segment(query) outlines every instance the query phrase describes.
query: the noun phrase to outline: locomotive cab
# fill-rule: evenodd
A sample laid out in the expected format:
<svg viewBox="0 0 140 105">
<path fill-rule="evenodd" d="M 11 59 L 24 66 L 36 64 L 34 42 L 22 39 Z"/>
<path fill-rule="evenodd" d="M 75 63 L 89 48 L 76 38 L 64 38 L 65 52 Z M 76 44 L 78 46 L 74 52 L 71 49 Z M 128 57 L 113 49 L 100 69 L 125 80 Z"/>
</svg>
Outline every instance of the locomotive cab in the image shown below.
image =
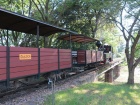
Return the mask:
<svg viewBox="0 0 140 105">
<path fill-rule="evenodd" d="M 104 45 L 104 63 L 110 62 L 113 61 L 113 50 L 112 46 L 108 45 Z"/>
<path fill-rule="evenodd" d="M 97 48 L 98 46 L 98 51 L 103 51 L 104 59 L 103 63 L 105 64 L 106 63 L 113 61 L 113 50 L 112 46 L 108 45 L 103 45 L 101 41 L 97 41 L 96 44 Z"/>
</svg>

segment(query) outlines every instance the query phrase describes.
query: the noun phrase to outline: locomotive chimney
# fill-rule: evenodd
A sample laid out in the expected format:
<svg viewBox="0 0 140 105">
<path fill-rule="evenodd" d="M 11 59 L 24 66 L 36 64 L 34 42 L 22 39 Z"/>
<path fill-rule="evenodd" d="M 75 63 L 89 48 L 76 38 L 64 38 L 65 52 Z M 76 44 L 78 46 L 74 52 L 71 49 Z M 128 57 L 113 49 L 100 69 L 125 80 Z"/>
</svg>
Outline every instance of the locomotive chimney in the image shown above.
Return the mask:
<svg viewBox="0 0 140 105">
<path fill-rule="evenodd" d="M 102 43 L 101 41 L 97 41 L 96 44 L 96 45 L 98 48 L 99 49 L 101 47 Z"/>
</svg>

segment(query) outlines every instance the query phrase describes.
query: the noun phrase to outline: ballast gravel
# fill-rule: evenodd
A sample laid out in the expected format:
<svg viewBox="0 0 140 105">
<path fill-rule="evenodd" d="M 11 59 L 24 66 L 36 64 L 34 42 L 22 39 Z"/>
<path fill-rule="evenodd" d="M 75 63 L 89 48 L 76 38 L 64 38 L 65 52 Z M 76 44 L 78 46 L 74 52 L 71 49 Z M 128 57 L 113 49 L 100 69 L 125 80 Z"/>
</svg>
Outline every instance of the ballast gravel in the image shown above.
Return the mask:
<svg viewBox="0 0 140 105">
<path fill-rule="evenodd" d="M 25 91 L 18 92 L 14 94 L 3 97 L 5 98 L 0 98 L 0 105 L 43 105 L 44 101 L 46 100 L 48 95 L 52 94 L 52 90 L 47 88 L 47 86 L 40 86 L 42 87 L 30 89 Z M 93 82 L 94 78 L 93 79 L 94 72 L 95 71 L 91 72 L 80 77 L 79 77 L 66 81 L 62 84 L 56 85 L 55 88 L 55 92 L 67 89 L 69 88 L 73 88 L 79 85 L 86 83 Z M 124 68 L 121 68 L 120 75 L 115 81 L 114 83 L 127 82 L 128 75 L 125 75 L 128 73 L 123 71 Z M 135 83 L 140 83 L 139 76 L 140 78 L 140 68 L 138 68 L 140 67 L 136 68 L 135 73 L 135 81 L 136 79 Z"/>
<path fill-rule="evenodd" d="M 48 95 L 52 94 L 52 89 L 48 89 L 47 86 L 47 84 L 45 87 L 45 85 L 38 88 L 35 88 L 29 89 L 25 91 L 18 92 L 14 94 L 5 96 L 6 97 L 0 98 L 0 105 L 43 105 L 44 101 L 46 100 Z M 56 92 L 70 88 L 73 88 L 81 84 L 87 83 L 89 82 L 93 82 L 93 78 L 94 72 L 95 71 L 91 72 L 80 77 L 75 78 L 64 82 L 63 84 L 55 85 L 55 92 Z"/>
</svg>

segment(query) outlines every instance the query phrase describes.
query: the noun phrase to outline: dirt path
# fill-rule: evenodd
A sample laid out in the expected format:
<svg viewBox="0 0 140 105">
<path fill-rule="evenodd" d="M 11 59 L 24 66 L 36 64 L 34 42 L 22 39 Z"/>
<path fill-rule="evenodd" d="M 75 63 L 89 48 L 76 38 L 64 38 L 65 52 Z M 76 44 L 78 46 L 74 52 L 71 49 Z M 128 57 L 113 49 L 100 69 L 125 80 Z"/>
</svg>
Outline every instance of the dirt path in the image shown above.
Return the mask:
<svg viewBox="0 0 140 105">
<path fill-rule="evenodd" d="M 128 78 L 128 74 L 127 67 L 121 67 L 120 74 L 120 75 L 114 82 L 116 83 L 121 82 L 126 83 Z M 137 67 L 135 70 L 135 75 L 134 73 L 135 78 L 134 79 L 135 83 L 140 83 L 140 67 Z"/>
</svg>

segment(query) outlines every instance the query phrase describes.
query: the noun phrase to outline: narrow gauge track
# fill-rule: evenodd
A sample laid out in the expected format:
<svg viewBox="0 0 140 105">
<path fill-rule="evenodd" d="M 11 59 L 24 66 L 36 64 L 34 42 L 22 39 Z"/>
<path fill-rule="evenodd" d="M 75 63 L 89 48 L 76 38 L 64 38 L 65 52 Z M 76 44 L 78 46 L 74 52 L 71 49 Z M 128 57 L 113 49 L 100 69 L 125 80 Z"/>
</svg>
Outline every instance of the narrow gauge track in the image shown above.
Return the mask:
<svg viewBox="0 0 140 105">
<path fill-rule="evenodd" d="M 49 82 L 46 80 L 42 81 L 36 82 L 35 83 L 29 84 L 25 86 L 20 87 L 15 89 L 16 88 L 10 89 L 8 89 L 4 91 L 0 91 L 0 98 L 1 98 L 7 95 L 13 94 L 17 92 L 21 92 L 20 91 L 29 89 L 33 88 L 37 88 L 43 85 L 45 85 Z M 82 72 L 78 73 L 74 75 L 72 75 L 64 79 L 62 79 L 58 81 L 56 81 L 55 85 L 56 83 L 56 85 L 65 83 L 65 82 L 76 78 L 87 74 L 93 71 L 96 71 L 98 70 L 101 71 L 99 70 L 103 71 L 101 70 L 108 68 L 106 67 L 111 67 L 112 64 L 108 64 L 104 65 L 101 65 L 95 68 L 92 68 Z"/>
</svg>

